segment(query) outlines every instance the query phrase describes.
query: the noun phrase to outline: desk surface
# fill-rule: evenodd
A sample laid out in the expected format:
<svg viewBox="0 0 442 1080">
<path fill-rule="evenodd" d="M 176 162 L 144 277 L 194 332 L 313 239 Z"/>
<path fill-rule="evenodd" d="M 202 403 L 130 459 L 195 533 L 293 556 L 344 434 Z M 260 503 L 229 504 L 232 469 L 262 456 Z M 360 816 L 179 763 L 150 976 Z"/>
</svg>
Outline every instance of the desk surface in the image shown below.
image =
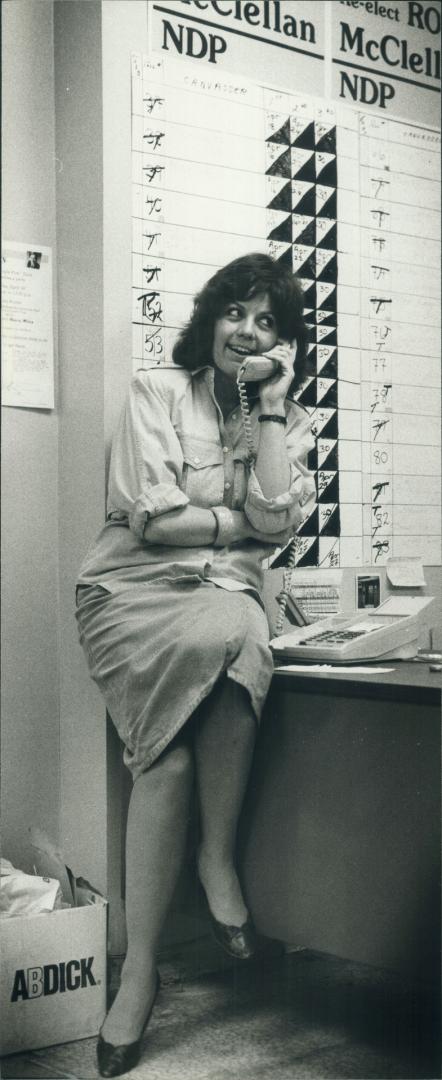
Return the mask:
<svg viewBox="0 0 442 1080">
<path fill-rule="evenodd" d="M 356 695 L 362 697 L 378 698 L 439 705 L 441 697 L 441 672 L 430 672 L 428 663 L 408 661 L 386 661 L 373 666 L 394 668 L 390 671 L 371 675 L 354 672 L 341 673 L 338 667 L 321 672 L 315 671 L 275 671 L 273 685 L 278 689 L 315 693 L 325 693 L 340 696 Z M 287 659 L 287 664 L 294 664 L 293 660 Z M 282 667 L 281 660 L 277 660 L 278 667 Z"/>
</svg>

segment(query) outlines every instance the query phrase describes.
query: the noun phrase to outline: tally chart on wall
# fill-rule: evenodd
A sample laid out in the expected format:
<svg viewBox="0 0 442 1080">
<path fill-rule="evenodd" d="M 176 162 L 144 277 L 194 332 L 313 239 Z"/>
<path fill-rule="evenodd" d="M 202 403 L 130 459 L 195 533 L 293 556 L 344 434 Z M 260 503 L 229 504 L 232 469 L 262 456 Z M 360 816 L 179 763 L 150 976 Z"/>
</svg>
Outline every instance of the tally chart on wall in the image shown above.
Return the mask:
<svg viewBox="0 0 442 1080">
<path fill-rule="evenodd" d="M 309 411 L 316 444 L 309 463 L 316 473 L 318 505 L 298 532 L 296 566 L 384 565 L 390 557 L 419 556 L 427 565 L 440 563 L 440 356 L 440 135 L 434 129 L 368 114 L 345 105 L 260 85 L 235 76 L 205 77 L 197 67 L 164 57 L 132 56 L 133 258 L 133 369 L 170 360 L 177 333 L 190 316 L 194 295 L 219 267 L 245 253 L 264 250 L 297 272 L 304 290 L 313 371 L 302 388 L 298 400 Z"/>
</svg>

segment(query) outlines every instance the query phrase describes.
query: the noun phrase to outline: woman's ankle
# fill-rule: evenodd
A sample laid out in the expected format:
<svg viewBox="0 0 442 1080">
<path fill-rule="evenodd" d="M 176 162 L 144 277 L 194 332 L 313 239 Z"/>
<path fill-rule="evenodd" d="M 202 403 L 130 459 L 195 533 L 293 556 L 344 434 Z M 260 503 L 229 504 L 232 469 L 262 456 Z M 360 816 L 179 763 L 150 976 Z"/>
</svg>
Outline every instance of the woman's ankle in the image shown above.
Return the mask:
<svg viewBox="0 0 442 1080">
<path fill-rule="evenodd" d="M 248 914 L 237 873 L 232 859 L 225 855 L 213 856 L 200 848 L 197 857 L 197 862 L 199 877 L 205 892 L 211 914 L 215 919 L 228 925 L 241 926 L 246 921 Z"/>
<path fill-rule="evenodd" d="M 123 965 L 120 985 L 114 1000 L 102 1025 L 101 1034 L 104 1039 L 114 1045 L 120 1045 L 130 1043 L 140 1038 L 156 992 L 158 978 L 156 966 L 135 969 L 133 965 L 129 970 Z"/>
</svg>

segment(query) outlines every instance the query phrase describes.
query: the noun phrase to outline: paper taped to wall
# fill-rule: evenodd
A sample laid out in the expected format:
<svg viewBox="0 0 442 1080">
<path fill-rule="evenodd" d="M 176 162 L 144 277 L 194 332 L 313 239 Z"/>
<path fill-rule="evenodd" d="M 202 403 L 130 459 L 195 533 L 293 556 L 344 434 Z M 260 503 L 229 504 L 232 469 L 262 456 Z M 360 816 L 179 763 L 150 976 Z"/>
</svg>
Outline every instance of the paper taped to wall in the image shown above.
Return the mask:
<svg viewBox="0 0 442 1080">
<path fill-rule="evenodd" d="M 426 584 L 424 574 L 421 558 L 403 557 L 397 557 L 388 559 L 386 566 L 386 575 L 391 584 L 396 587 L 421 587 Z"/>
</svg>

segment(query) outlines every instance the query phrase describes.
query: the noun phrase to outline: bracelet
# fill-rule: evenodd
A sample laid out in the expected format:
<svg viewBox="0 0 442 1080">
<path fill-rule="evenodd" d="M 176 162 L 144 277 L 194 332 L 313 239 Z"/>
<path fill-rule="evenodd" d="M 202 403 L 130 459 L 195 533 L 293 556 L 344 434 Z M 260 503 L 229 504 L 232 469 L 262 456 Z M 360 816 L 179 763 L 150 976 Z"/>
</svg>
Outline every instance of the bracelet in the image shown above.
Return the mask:
<svg viewBox="0 0 442 1080">
<path fill-rule="evenodd" d="M 233 541 L 235 534 L 235 520 L 233 516 L 233 512 L 227 507 L 222 505 L 210 508 L 215 517 L 217 524 L 217 531 L 214 542 L 214 547 L 224 547 L 228 545 Z"/>
<path fill-rule="evenodd" d="M 269 422 L 267 421 L 279 423 L 285 425 L 287 424 L 287 419 L 285 415 L 275 414 L 261 414 L 258 418 L 258 422 L 262 423 L 263 422 Z"/>
</svg>

